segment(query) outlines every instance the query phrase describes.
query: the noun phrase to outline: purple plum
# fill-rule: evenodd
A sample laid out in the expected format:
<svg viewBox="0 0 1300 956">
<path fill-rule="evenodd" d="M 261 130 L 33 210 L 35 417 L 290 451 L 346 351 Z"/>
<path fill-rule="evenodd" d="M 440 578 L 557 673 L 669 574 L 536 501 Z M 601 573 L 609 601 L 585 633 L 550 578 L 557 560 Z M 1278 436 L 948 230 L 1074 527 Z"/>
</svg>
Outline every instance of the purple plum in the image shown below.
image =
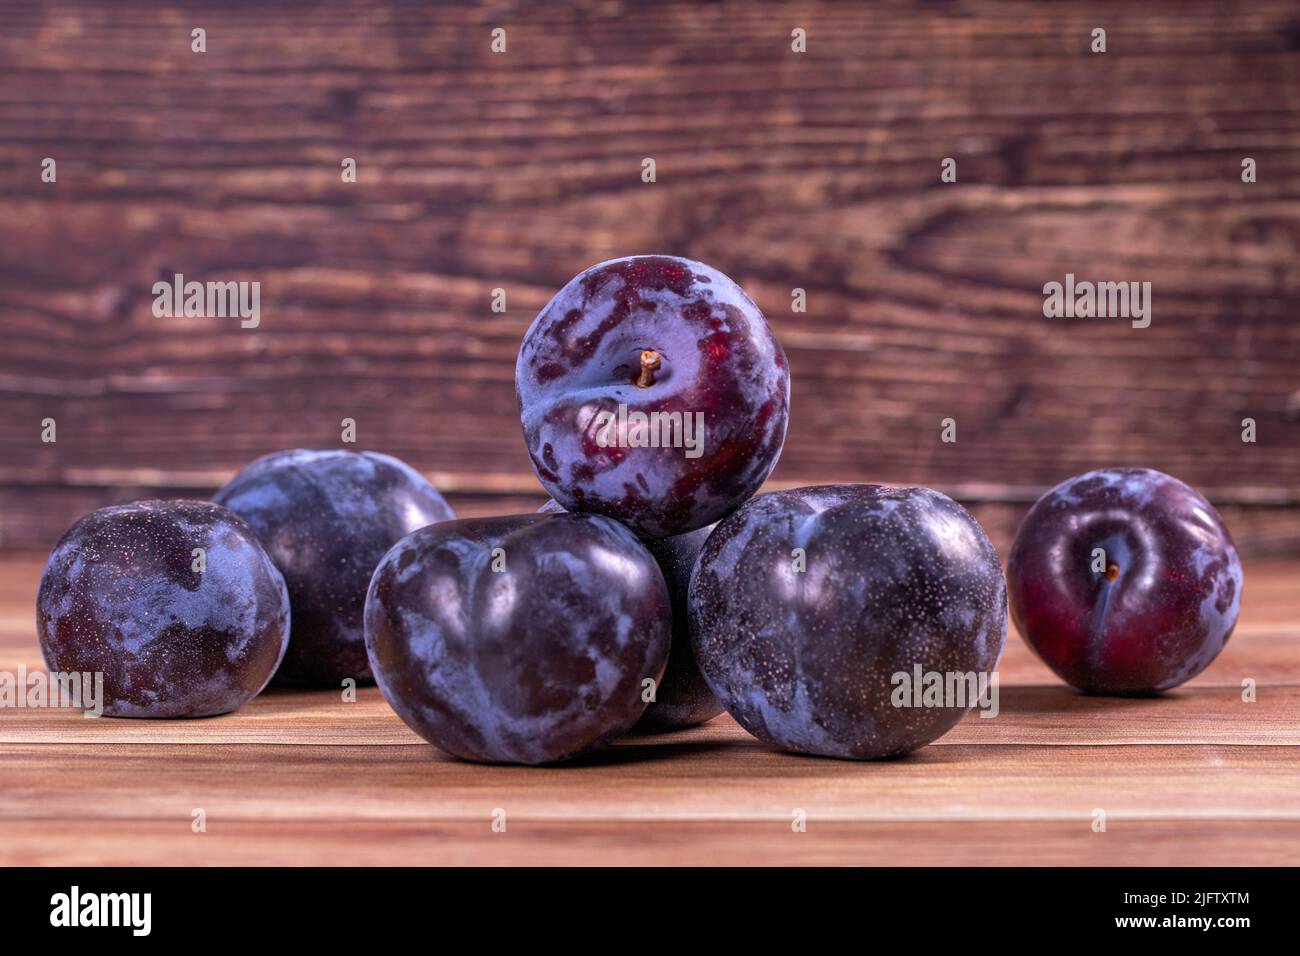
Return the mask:
<svg viewBox="0 0 1300 956">
<path fill-rule="evenodd" d="M 453 512 L 435 488 L 416 471 L 398 459 L 378 453 L 337 450 L 293 450 L 270 454 L 253 461 L 216 494 L 215 500 L 245 517 L 284 576 L 289 591 L 294 637 L 273 682 L 280 686 L 337 686 L 347 677 L 364 684 L 373 680 L 367 660 L 362 621 L 366 590 L 375 567 L 389 548 L 408 533 L 429 524 L 454 518 Z"/>
<path fill-rule="evenodd" d="M 1005 587 L 996 551 L 974 518 L 952 499 L 930 489 L 831 484 L 760 495 L 720 523 L 703 547 L 691 581 L 689 597 L 695 657 L 712 691 L 737 721 L 756 737 L 791 751 L 844 758 L 871 759 L 906 754 L 941 736 L 955 725 L 988 687 L 1005 640 L 1007 619 Z M 917 699 L 907 688 L 929 686 L 935 677 L 963 694 Z"/>
<path fill-rule="evenodd" d="M 687 597 L 691 573 L 700 551 L 715 525 L 667 538 L 642 540 L 660 567 L 669 591 L 672 609 L 672 640 L 667 666 L 655 696 L 634 729 L 647 732 L 663 732 L 690 727 L 706 722 L 722 712 L 722 706 L 711 692 L 696 663 L 690 641 Z M 562 513 L 564 508 L 551 499 L 538 510 L 543 513 Z"/>
<path fill-rule="evenodd" d="M 412 729 L 442 750 L 470 761 L 532 764 L 563 761 L 602 747 L 629 730 L 645 710 L 647 683 L 661 681 L 671 639 L 671 613 L 666 584 L 652 556 L 626 527 L 599 515 L 535 514 L 444 522 L 413 532 L 388 551 L 374 573 L 365 608 L 365 633 L 372 670 L 389 704 Z"/>
<path fill-rule="evenodd" d="M 289 600 L 284 581 L 248 525 L 231 510 L 203 500 L 144 501 L 98 510 L 82 518 L 59 540 L 46 565 L 37 597 L 37 630 L 44 657 L 51 672 L 103 673 L 103 713 L 116 717 L 189 718 L 230 713 L 264 689 L 284 654 L 289 640 Z"/>
</svg>

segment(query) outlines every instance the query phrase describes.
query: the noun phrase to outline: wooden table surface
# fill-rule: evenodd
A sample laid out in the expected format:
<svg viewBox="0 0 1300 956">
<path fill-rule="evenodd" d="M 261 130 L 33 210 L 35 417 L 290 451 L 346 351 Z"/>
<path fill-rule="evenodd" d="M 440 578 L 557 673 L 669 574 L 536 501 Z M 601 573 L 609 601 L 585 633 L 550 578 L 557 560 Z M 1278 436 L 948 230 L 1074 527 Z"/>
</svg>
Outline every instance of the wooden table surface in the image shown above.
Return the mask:
<svg viewBox="0 0 1300 956">
<path fill-rule="evenodd" d="M 1248 563 L 1242 620 L 1226 651 L 1204 675 L 1160 699 L 1104 699 L 1078 695 L 1055 680 L 1013 631 L 1002 664 L 1001 712 L 994 720 L 970 716 L 942 740 L 903 760 L 859 763 L 781 754 L 750 738 L 726 715 L 692 731 L 628 739 L 578 765 L 550 768 L 481 767 L 446 757 L 406 728 L 372 687 L 347 704 L 334 692 L 267 692 L 233 715 L 195 721 L 90 720 L 71 710 L 0 710 L 0 864 L 585 864 L 1298 864 L 1300 855 L 1300 562 Z M 32 624 L 39 558 L 0 558 L 0 671 L 41 664 Z M 1257 701 L 1243 702 L 1242 682 L 1255 681 Z M 204 810 L 206 832 L 193 832 L 194 810 Z M 505 832 L 493 832 L 493 813 L 505 810 Z M 806 812 L 806 831 L 792 829 L 795 810 Z M 1105 832 L 1093 830 L 1094 810 L 1105 811 Z"/>
</svg>

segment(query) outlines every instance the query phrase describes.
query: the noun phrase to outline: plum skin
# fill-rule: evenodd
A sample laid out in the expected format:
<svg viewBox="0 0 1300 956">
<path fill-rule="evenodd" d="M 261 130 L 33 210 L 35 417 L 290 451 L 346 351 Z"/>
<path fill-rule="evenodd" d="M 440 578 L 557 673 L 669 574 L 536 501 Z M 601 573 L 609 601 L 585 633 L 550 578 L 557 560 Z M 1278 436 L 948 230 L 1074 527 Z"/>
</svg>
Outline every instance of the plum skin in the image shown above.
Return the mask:
<svg viewBox="0 0 1300 956">
<path fill-rule="evenodd" d="M 775 465 L 783 444 L 788 417 L 790 385 L 785 356 L 758 308 L 730 278 L 702 263 L 670 256 L 635 256 L 596 264 L 568 282 L 539 314 L 524 336 L 516 367 L 516 386 L 525 441 L 534 471 L 549 493 L 569 511 L 603 514 L 621 521 L 643 538 L 674 536 L 714 523 L 754 494 Z M 621 403 L 631 412 L 703 413 L 704 435 L 702 455 L 692 458 L 676 447 L 601 447 L 596 434 L 601 412 L 615 413 Z M 641 356 L 647 350 L 658 356 L 652 383 L 638 386 Z"/>
<path fill-rule="evenodd" d="M 672 635 L 667 667 L 657 688 L 655 700 L 650 703 L 635 729 L 647 732 L 670 731 L 699 725 L 722 713 L 724 707 L 712 692 L 699 668 L 691 643 L 688 593 L 690 578 L 699 554 L 716 524 L 689 532 L 644 543 L 663 573 L 671 597 Z"/>
<path fill-rule="evenodd" d="M 642 541 L 661 569 L 670 595 L 672 619 L 672 636 L 667 666 L 654 697 L 633 730 L 650 733 L 684 729 L 704 723 L 721 713 L 723 708 L 708 686 L 696 662 L 690 640 L 688 598 L 690 576 L 702 547 L 716 524 L 675 536 Z M 539 513 L 563 513 L 564 508 L 552 499 L 539 509 Z"/>
<path fill-rule="evenodd" d="M 943 735 L 963 717 L 969 706 L 898 707 L 892 702 L 893 674 L 923 672 L 992 674 L 1004 646 L 1007 623 L 1006 589 L 997 553 L 976 520 L 955 501 L 930 489 L 851 484 L 807 487 L 758 496 L 720 523 L 705 544 L 691 579 L 689 596 L 695 657 L 711 689 L 736 720 L 757 738 L 795 752 L 854 759 L 875 759 L 906 754 Z M 793 550 L 803 548 L 806 569 L 795 571 Z"/>
<path fill-rule="evenodd" d="M 1221 651 L 1236 625 L 1244 578 L 1237 550 L 1219 515 L 1202 495 L 1178 479 L 1148 468 L 1096 470 L 1070 479 L 1044 494 L 1029 511 L 1016 534 L 1007 570 L 1013 620 L 1031 648 L 1064 681 L 1085 692 L 1118 696 L 1149 694 L 1173 688 L 1204 670 Z M 1105 567 L 1099 570 L 1093 553 L 1099 547 L 1105 554 Z"/>
<path fill-rule="evenodd" d="M 470 761 L 537 765 L 567 760 L 603 747 L 630 729 L 644 711 L 643 681 L 660 681 L 669 652 L 670 608 L 666 585 L 655 561 L 627 528 L 599 515 L 535 514 L 445 522 L 420 529 L 393 546 L 376 568 L 365 606 L 366 641 L 372 669 L 384 696 L 407 725 L 441 750 Z M 493 571 L 494 558 L 505 563 Z"/>
<path fill-rule="evenodd" d="M 37 629 L 44 659 L 51 672 L 103 672 L 104 714 L 119 717 L 156 718 L 198 718 L 231 712 L 264 689 L 284 654 L 289 641 L 289 602 L 285 582 L 249 527 L 238 515 L 212 502 L 185 500 L 145 501 L 97 510 L 79 520 L 65 533 L 50 555 L 37 594 Z M 205 568 L 194 571 L 195 548 L 203 549 Z"/>
<path fill-rule="evenodd" d="M 347 677 L 366 684 L 373 680 L 366 655 L 362 620 L 366 591 L 375 566 L 392 545 L 416 528 L 455 517 L 438 491 L 416 471 L 395 457 L 371 452 L 298 450 L 271 453 L 253 461 L 216 494 L 214 500 L 240 514 L 250 524 L 284 577 L 290 597 L 294 636 L 273 681 L 276 686 L 337 686 Z"/>
</svg>

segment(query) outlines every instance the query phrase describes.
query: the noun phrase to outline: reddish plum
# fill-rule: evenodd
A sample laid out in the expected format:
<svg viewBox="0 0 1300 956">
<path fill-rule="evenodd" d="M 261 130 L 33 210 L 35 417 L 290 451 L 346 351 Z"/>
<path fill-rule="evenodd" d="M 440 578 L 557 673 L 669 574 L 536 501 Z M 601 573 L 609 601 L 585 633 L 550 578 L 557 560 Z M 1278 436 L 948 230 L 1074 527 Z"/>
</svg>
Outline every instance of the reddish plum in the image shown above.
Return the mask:
<svg viewBox="0 0 1300 956">
<path fill-rule="evenodd" d="M 735 509 L 755 492 L 774 467 L 783 443 L 788 416 L 789 382 L 785 356 L 758 308 L 731 279 L 704 264 L 670 256 L 636 256 L 598 264 L 568 282 L 541 312 L 525 335 L 515 370 L 525 440 L 535 472 L 550 494 L 569 511 L 605 514 L 624 523 L 642 537 L 667 537 L 709 525 Z"/>
<path fill-rule="evenodd" d="M 1244 580 L 1237 551 L 1217 512 L 1202 495 L 1184 483 L 1158 471 L 1136 468 L 1095 471 L 1068 480 L 1042 496 L 1024 519 L 1013 545 L 1007 570 L 1013 619 L 1031 647 L 1065 681 L 1086 692 L 1117 695 L 1144 694 L 1173 688 L 1204 670 L 1221 650 L 1235 628 Z"/>
</svg>

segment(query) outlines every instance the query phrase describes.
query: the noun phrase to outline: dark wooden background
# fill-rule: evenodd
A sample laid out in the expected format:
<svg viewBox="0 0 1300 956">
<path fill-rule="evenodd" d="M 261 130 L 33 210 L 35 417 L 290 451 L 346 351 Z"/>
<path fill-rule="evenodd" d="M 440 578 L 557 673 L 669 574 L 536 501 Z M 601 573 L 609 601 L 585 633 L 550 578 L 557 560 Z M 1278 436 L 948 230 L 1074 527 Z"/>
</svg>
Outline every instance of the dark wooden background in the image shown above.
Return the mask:
<svg viewBox="0 0 1300 956">
<path fill-rule="evenodd" d="M 765 311 L 788 353 L 794 381 L 790 433 L 774 483 L 868 480 L 932 484 L 971 502 L 1004 546 L 1020 512 L 1047 485 L 1096 466 L 1139 463 L 1170 471 L 1211 493 L 1250 554 L 1300 550 L 1300 3 L 1258 3 L 584 4 L 213 3 L 2 3 L 0 33 L 0 547 L 44 550 L 80 512 L 111 502 L 152 495 L 207 494 L 252 457 L 281 447 L 338 445 L 341 418 L 358 421 L 358 447 L 389 451 L 424 469 L 468 513 L 527 508 L 542 500 L 520 439 L 512 381 L 518 341 L 537 310 L 576 271 L 603 258 L 652 251 L 696 256 L 736 278 Z M 189 278 L 262 282 L 262 327 L 243 331 L 234 319 L 154 319 L 151 283 L 179 271 Z M 1135 331 L 1121 320 L 1045 320 L 1041 286 L 1064 277 L 1153 282 L 1153 326 Z M 939 162 L 958 159 L 958 184 L 939 184 Z M 1107 28 L 1109 53 L 1089 53 L 1090 30 Z M 492 27 L 508 29 L 508 53 L 488 52 Z M 958 443 L 939 443 L 939 421 L 957 418 Z M 791 28 L 808 30 L 808 54 L 790 52 Z M 44 156 L 58 159 L 58 184 L 39 181 Z M 359 182 L 340 182 L 341 158 L 358 160 Z M 1258 160 L 1259 182 L 1240 182 L 1242 157 Z M 807 289 L 808 313 L 791 314 L 790 290 Z M 208 53 L 190 53 L 192 27 L 206 28 Z M 57 444 L 40 443 L 42 418 L 58 420 Z M 1240 442 L 1244 416 L 1258 420 L 1258 444 Z M 658 183 L 641 183 L 640 160 L 657 159 Z M 507 313 L 490 312 L 491 289 L 507 289 Z"/>
</svg>

